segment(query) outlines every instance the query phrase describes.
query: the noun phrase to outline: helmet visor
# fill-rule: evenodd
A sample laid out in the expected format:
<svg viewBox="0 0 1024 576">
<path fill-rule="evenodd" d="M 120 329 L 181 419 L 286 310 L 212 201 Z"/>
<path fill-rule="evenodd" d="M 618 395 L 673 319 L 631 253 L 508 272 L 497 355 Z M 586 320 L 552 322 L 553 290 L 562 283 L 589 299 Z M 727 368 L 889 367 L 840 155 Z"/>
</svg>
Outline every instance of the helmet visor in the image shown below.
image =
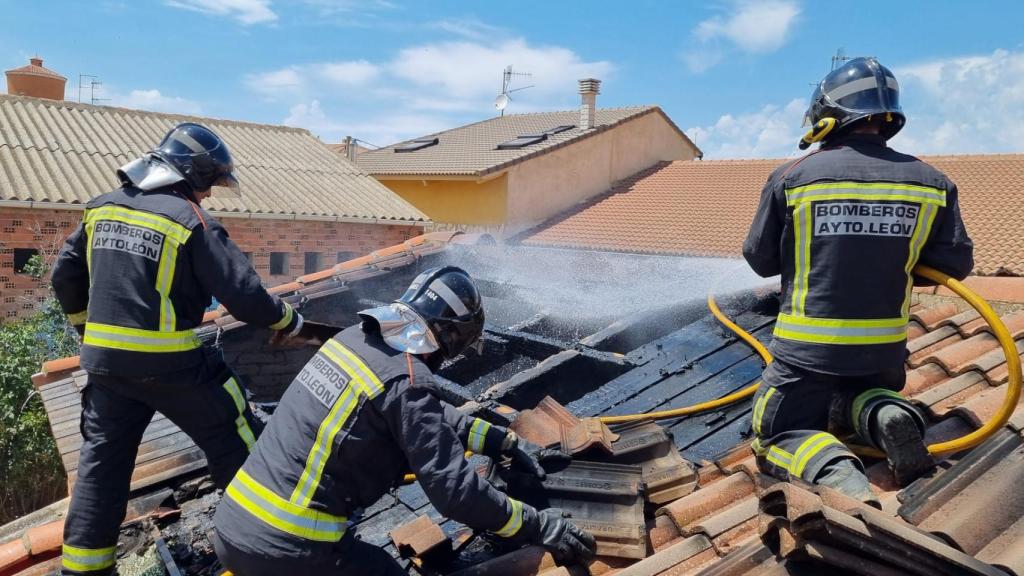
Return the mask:
<svg viewBox="0 0 1024 576">
<path fill-rule="evenodd" d="M 236 199 L 241 198 L 241 188 L 238 180 L 233 174 L 229 173 L 222 176 L 211 185 L 211 196 L 215 198 L 232 198 Z"/>
<path fill-rule="evenodd" d="M 391 304 L 361 311 L 357 314 L 375 320 L 379 326 L 381 335 L 386 343 L 392 348 L 401 352 L 407 352 L 411 354 L 424 354 L 437 351 L 440 347 L 433 333 L 428 326 L 426 321 L 413 310 L 399 301 Z"/>
</svg>

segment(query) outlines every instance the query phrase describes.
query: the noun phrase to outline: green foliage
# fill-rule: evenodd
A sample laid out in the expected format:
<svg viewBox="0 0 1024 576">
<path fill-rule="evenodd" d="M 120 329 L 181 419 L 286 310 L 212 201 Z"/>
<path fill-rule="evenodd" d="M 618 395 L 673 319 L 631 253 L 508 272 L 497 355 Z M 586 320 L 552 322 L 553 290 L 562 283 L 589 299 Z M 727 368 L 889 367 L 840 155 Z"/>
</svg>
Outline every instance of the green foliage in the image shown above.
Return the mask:
<svg viewBox="0 0 1024 576">
<path fill-rule="evenodd" d="M 44 361 L 77 354 L 78 344 L 77 338 L 56 301 L 51 298 L 44 303 L 40 311 L 30 318 L 0 325 L 0 525 L 65 496 L 66 482 L 63 469 L 42 403 L 31 382 L 31 375 L 38 371 Z M 28 264 L 34 277 L 41 278 L 46 274 L 45 265 L 35 256 Z"/>
</svg>

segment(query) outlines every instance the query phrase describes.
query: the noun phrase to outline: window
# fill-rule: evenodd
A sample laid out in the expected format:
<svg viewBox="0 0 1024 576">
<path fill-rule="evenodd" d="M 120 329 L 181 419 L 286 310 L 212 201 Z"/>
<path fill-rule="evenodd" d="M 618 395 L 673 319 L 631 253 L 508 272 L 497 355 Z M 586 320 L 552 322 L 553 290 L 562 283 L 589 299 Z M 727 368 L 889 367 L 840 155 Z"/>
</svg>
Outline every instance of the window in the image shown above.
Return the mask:
<svg viewBox="0 0 1024 576">
<path fill-rule="evenodd" d="M 540 133 L 542 134 L 521 135 L 513 139 L 500 144 L 495 148 L 499 150 L 514 149 L 518 149 L 547 140 L 548 135 L 545 133 Z"/>
<path fill-rule="evenodd" d="M 270 257 L 270 275 L 285 275 L 289 273 L 289 254 L 284 252 L 271 252 Z"/>
<path fill-rule="evenodd" d="M 16 274 L 27 274 L 28 272 L 26 268 L 31 258 L 39 254 L 38 250 L 34 249 L 14 248 L 14 270 Z"/>
<path fill-rule="evenodd" d="M 318 252 L 306 252 L 304 256 L 304 273 L 309 274 L 320 271 L 323 268 L 322 263 L 322 255 Z"/>
<path fill-rule="evenodd" d="M 543 133 L 549 135 L 553 135 L 570 130 L 576 127 L 575 125 L 561 125 L 554 128 L 548 130 Z"/>
<path fill-rule="evenodd" d="M 439 140 L 436 136 L 432 138 L 423 138 L 414 140 L 404 143 L 398 145 L 394 148 L 394 152 L 401 153 L 413 152 L 419 150 L 438 144 Z"/>
<path fill-rule="evenodd" d="M 337 257 L 336 262 L 339 263 L 345 262 L 349 260 L 353 259 L 357 257 L 356 253 L 351 251 L 337 251 Z"/>
</svg>

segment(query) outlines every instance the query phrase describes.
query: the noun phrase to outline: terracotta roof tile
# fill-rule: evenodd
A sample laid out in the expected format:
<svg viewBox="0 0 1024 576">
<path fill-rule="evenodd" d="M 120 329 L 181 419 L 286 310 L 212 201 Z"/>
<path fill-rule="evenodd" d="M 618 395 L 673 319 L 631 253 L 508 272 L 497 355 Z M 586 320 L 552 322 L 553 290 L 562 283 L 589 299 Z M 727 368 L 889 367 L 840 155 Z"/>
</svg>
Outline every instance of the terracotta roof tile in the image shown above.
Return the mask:
<svg viewBox="0 0 1024 576">
<path fill-rule="evenodd" d="M 934 362 L 940 365 L 951 375 L 957 375 L 972 368 L 977 358 L 999 347 L 998 340 L 990 334 L 984 333 L 965 340 L 960 341 L 936 351 L 932 352 L 921 358 L 920 362 Z"/>
<path fill-rule="evenodd" d="M 918 321 L 926 330 L 930 331 L 947 324 L 949 319 L 957 314 L 957 309 L 954 302 L 943 302 L 943 303 L 911 313 L 911 318 Z"/>
<path fill-rule="evenodd" d="M 521 241 L 526 244 L 644 253 L 737 256 L 757 206 L 760 192 L 769 175 L 784 160 L 727 160 L 723 161 L 680 161 L 659 164 L 618 184 L 607 193 L 555 218 L 522 236 Z M 962 213 L 967 228 L 975 244 L 975 273 L 1024 275 L 1024 235 L 1019 233 L 1018 224 L 1024 220 L 1024 181 L 1018 177 L 1024 170 L 1024 154 L 921 157 L 949 176 L 958 185 Z M 1004 283 L 998 288 L 1009 301 L 1024 301 L 1024 283 Z"/>
</svg>

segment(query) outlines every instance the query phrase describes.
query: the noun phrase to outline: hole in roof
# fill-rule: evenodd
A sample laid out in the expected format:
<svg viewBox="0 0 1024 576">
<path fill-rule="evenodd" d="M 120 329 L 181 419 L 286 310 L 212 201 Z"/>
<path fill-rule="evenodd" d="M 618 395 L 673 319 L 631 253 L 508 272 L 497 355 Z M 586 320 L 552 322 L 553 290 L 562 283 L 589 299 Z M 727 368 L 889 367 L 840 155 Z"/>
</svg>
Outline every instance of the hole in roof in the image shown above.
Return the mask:
<svg viewBox="0 0 1024 576">
<path fill-rule="evenodd" d="M 436 136 L 432 138 L 423 138 L 410 141 L 399 145 L 394 148 L 394 152 L 398 153 L 411 152 L 419 150 L 438 144 L 439 140 Z"/>
<path fill-rule="evenodd" d="M 514 149 L 518 149 L 547 140 L 548 134 L 546 133 L 539 133 L 541 134 L 521 135 L 513 139 L 497 145 L 496 149 L 501 150 Z"/>
</svg>

